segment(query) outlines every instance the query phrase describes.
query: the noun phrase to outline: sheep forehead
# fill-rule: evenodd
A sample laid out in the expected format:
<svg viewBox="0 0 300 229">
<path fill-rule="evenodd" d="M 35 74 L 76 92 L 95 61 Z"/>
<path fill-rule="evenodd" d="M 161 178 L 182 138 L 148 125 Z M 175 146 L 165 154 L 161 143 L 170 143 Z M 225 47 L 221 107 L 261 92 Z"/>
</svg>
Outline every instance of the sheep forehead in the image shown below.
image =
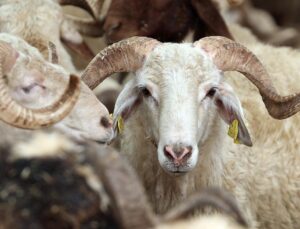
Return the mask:
<svg viewBox="0 0 300 229">
<path fill-rule="evenodd" d="M 219 71 L 210 58 L 202 49 L 194 47 L 192 44 L 186 43 L 181 44 L 169 43 L 164 43 L 153 50 L 146 59 L 142 69 L 137 74 L 143 77 L 138 77 L 141 81 L 148 80 L 160 86 L 177 84 L 198 86 L 200 84 L 207 81 L 219 81 L 221 76 Z"/>
</svg>

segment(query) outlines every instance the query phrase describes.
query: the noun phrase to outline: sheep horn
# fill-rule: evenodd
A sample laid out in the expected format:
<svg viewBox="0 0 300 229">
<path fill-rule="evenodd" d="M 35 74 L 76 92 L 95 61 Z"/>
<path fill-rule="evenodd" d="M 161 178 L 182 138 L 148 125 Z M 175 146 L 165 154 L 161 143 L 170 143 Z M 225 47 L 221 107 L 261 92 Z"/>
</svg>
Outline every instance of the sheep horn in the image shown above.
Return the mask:
<svg viewBox="0 0 300 229">
<path fill-rule="evenodd" d="M 121 156 L 120 153 L 109 147 L 101 146 L 94 144 L 95 149 L 86 152 L 87 157 L 89 164 L 91 164 L 95 171 L 103 183 L 105 191 L 106 191 L 110 198 L 113 212 L 121 227 L 126 229 L 153 228 L 156 223 L 156 219 L 154 214 L 150 208 L 145 195 L 145 192 L 133 170 Z"/>
<path fill-rule="evenodd" d="M 85 10 L 90 13 L 91 16 L 97 20 L 100 15 L 100 14 L 104 0 L 58 0 L 59 4 L 64 5 L 71 5 L 79 7 Z"/>
<path fill-rule="evenodd" d="M 263 65 L 252 52 L 242 45 L 224 37 L 213 36 L 200 39 L 201 40 L 195 42 L 194 45 L 203 49 L 209 54 L 218 68 L 223 71 L 237 71 L 243 74 L 258 88 L 264 103 L 269 113 L 273 118 L 280 119 L 285 119 L 295 114 L 300 111 L 300 93 L 294 94 L 287 96 L 280 96 L 276 91 L 273 85 L 270 77 Z"/>
<path fill-rule="evenodd" d="M 79 95 L 79 85 L 80 81 L 78 77 L 70 75 L 70 78 L 68 87 L 60 99 L 55 102 L 51 105 L 47 107 L 39 109 L 29 109 L 23 107 L 13 100 L 9 94 L 9 91 L 5 82 L 4 74 L 3 69 L 3 64 L 6 60 L 6 58 L 11 58 L 13 51 L 13 49 L 8 43 L 2 42 L 0 44 L 0 120 L 17 127 L 27 129 L 35 129 L 49 126 L 63 119 L 71 111 L 75 104 Z"/>
<path fill-rule="evenodd" d="M 203 210 L 207 207 L 211 207 L 233 217 L 239 224 L 247 227 L 247 223 L 236 202 L 234 198 L 228 193 L 223 190 L 216 188 L 208 188 L 186 200 L 180 205 L 175 207 L 168 212 L 162 219 L 165 222 L 171 222 L 177 220 L 184 219 L 189 216 L 196 211 Z"/>
<path fill-rule="evenodd" d="M 59 62 L 57 51 L 55 44 L 50 41 L 48 43 L 49 57 L 48 59 L 50 60 L 48 61 L 54 64 L 58 64 Z"/>
<path fill-rule="evenodd" d="M 146 56 L 154 47 L 160 43 L 160 42 L 154 39 L 145 37 L 132 37 L 116 43 L 106 48 L 99 52 L 89 64 L 85 70 L 82 76 L 82 80 L 92 89 L 99 85 L 103 80 L 113 73 L 120 72 L 124 72 L 135 71 L 141 67 Z"/>
</svg>

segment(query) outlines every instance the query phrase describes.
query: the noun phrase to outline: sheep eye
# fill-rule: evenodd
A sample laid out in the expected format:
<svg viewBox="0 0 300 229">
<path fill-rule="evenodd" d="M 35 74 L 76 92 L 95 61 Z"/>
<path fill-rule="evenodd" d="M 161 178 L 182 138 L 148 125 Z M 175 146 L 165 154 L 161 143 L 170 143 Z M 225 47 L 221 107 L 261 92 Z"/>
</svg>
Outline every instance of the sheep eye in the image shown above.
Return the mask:
<svg viewBox="0 0 300 229">
<path fill-rule="evenodd" d="M 151 95 L 150 91 L 146 88 L 142 88 L 141 91 L 142 95 L 145 97 L 150 97 Z"/>
<path fill-rule="evenodd" d="M 213 87 L 208 91 L 207 96 L 209 97 L 213 97 L 215 95 L 217 88 Z"/>
</svg>

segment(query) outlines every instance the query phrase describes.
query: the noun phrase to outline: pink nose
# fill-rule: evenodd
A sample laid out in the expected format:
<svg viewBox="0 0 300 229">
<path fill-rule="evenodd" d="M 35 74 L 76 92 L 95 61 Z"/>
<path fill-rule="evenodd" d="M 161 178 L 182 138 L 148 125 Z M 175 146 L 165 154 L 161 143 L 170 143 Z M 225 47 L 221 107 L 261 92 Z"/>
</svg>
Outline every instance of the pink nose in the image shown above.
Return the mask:
<svg viewBox="0 0 300 229">
<path fill-rule="evenodd" d="M 166 157 L 172 161 L 175 165 L 176 166 L 184 165 L 191 156 L 192 154 L 192 146 L 173 145 L 174 146 L 166 145 L 164 148 L 164 153 Z"/>
</svg>

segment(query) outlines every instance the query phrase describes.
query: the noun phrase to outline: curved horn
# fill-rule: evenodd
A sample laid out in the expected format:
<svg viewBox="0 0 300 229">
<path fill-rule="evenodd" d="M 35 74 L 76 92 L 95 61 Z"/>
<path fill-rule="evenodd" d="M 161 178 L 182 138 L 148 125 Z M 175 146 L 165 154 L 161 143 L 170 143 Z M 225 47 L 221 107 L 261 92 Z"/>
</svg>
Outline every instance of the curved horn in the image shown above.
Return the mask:
<svg viewBox="0 0 300 229">
<path fill-rule="evenodd" d="M 85 10 L 90 13 L 91 16 L 93 16 L 93 18 L 97 19 L 99 18 L 104 0 L 58 0 L 59 4 L 64 5 L 71 5 L 79 7 Z"/>
<path fill-rule="evenodd" d="M 100 146 L 94 143 L 92 151 L 86 151 L 88 161 L 95 170 L 96 174 L 100 177 L 106 191 L 110 198 L 113 212 L 119 223 L 122 228 L 127 229 L 152 228 L 157 222 L 154 214 L 150 207 L 146 197 L 145 192 L 136 175 L 133 170 L 126 161 L 122 158 L 120 153 L 116 152 L 113 148 L 109 147 Z"/>
<path fill-rule="evenodd" d="M 85 70 L 82 76 L 82 80 L 92 89 L 99 85 L 103 80 L 113 73 L 135 71 L 141 67 L 146 56 L 154 47 L 160 43 L 160 42 L 154 39 L 145 37 L 133 37 L 126 39 L 107 47 L 98 53 L 90 63 Z"/>
<path fill-rule="evenodd" d="M 55 44 L 50 41 L 48 43 L 49 58 L 48 56 L 49 62 L 50 62 L 54 64 L 58 64 L 59 62 L 57 51 Z"/>
<path fill-rule="evenodd" d="M 51 105 L 47 107 L 40 109 L 29 109 L 22 106 L 13 100 L 9 94 L 9 91 L 5 82 L 3 71 L 3 64 L 6 58 L 10 58 L 13 52 L 12 47 L 7 43 L 1 42 L 0 45 L 0 120 L 1 120 L 9 124 L 20 128 L 31 129 L 35 129 L 43 127 L 49 126 L 63 119 L 71 111 L 75 104 L 79 95 L 79 85 L 80 81 L 78 77 L 70 75 L 70 79 L 69 84 L 66 90 L 59 100 L 55 102 Z"/>
<path fill-rule="evenodd" d="M 185 202 L 177 206 L 172 209 L 162 218 L 164 222 L 171 222 L 177 220 L 184 219 L 189 216 L 190 216 L 197 211 L 202 210 L 207 207 L 211 207 L 222 212 L 227 214 L 231 216 L 240 224 L 247 227 L 247 223 L 236 202 L 234 198 L 228 193 L 223 190 L 216 188 L 209 188 L 183 201 Z"/>
<path fill-rule="evenodd" d="M 203 49 L 209 54 L 218 68 L 223 71 L 237 71 L 243 74 L 258 88 L 264 103 L 269 113 L 273 118 L 280 119 L 285 119 L 297 113 L 300 109 L 300 93 L 294 94 L 287 96 L 280 96 L 276 91 L 273 85 L 270 77 L 263 65 L 253 53 L 245 47 L 227 38 L 215 36 L 216 37 L 206 37 L 194 43 L 194 45 Z"/>
</svg>

